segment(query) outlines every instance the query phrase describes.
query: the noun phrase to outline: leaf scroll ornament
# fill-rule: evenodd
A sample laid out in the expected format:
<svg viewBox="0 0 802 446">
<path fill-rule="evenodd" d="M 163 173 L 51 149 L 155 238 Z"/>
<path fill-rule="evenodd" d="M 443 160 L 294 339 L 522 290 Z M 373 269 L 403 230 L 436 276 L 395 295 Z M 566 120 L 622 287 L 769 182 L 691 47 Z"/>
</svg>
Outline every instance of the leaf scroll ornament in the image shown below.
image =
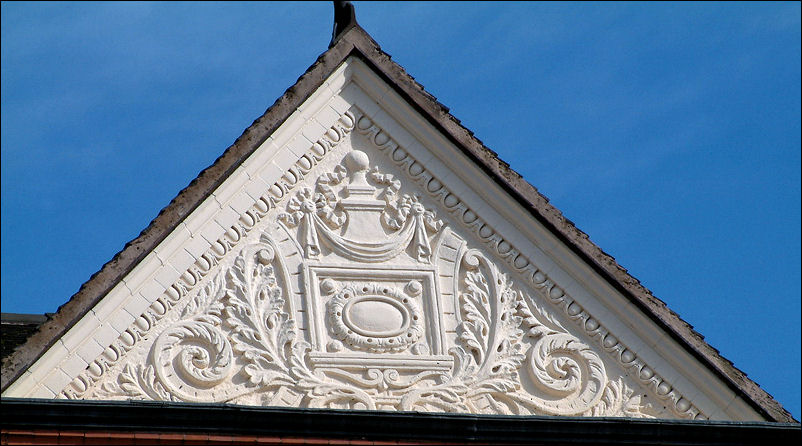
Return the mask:
<svg viewBox="0 0 802 446">
<path fill-rule="evenodd" d="M 591 348 L 572 335 L 558 321 L 521 290 L 481 252 L 469 248 L 460 258 L 458 303 L 460 320 L 455 346 L 448 351 L 455 360 L 451 373 L 438 373 L 436 378 L 400 382 L 396 370 L 367 370 L 368 381 L 346 376 L 344 381 L 315 369 L 309 354 L 312 345 L 302 340 L 284 295 L 277 269 L 284 267 L 276 255 L 276 244 L 264 234 L 260 243 L 244 247 L 230 263 L 226 263 L 184 307 L 179 319 L 159 335 L 150 350 L 151 361 L 140 365 L 128 364 L 118 373 L 116 381 L 104 383 L 97 391 L 98 396 L 176 401 L 253 403 L 370 410 L 391 408 L 413 411 L 644 417 L 658 415 L 623 379 L 608 381 L 603 361 Z M 386 383 L 372 388 L 373 381 Z"/>
<path fill-rule="evenodd" d="M 234 358 L 230 344 L 222 331 L 218 327 L 206 322 L 194 320 L 178 323 L 161 334 L 154 345 L 152 351 L 156 375 L 159 381 L 178 399 L 183 401 L 202 402 L 213 398 L 208 390 L 224 381 L 228 377 L 233 366 Z"/>
<path fill-rule="evenodd" d="M 288 384 L 292 382 L 287 365 L 297 333 L 295 323 L 284 309 L 285 303 L 281 289 L 278 285 L 272 263 L 276 252 L 270 245 L 264 245 L 254 252 L 249 250 L 235 259 L 234 264 L 227 272 L 228 291 L 226 292 L 224 313 L 226 325 L 231 329 L 230 337 L 234 351 L 242 356 L 247 363 L 242 371 L 252 385 L 275 385 Z"/>
<path fill-rule="evenodd" d="M 479 413 L 478 400 L 516 391 L 520 387 L 517 371 L 525 358 L 521 341 L 524 332 L 520 329 L 522 319 L 517 310 L 522 294 L 514 289 L 507 276 L 500 271 L 477 250 L 468 250 L 462 260 L 465 270 L 464 284 L 466 291 L 460 294 L 460 302 L 462 322 L 458 327 L 458 345 L 450 351 L 455 360 L 453 376 L 446 383 L 422 390 L 412 391 L 402 399 L 401 410 L 430 410 Z M 507 403 L 496 403 L 501 407 Z"/>
<path fill-rule="evenodd" d="M 311 346 L 299 338 L 295 321 L 291 318 L 274 270 L 275 250 L 274 244 L 264 235 L 262 244 L 247 249 L 235 259 L 234 264 L 227 272 L 228 290 L 225 297 L 225 325 L 231 329 L 230 337 L 234 351 L 240 354 L 247 364 L 240 371 L 248 380 L 249 390 L 242 390 L 237 394 L 242 395 L 256 392 L 274 394 L 284 387 L 305 393 L 305 404 L 309 407 L 325 407 L 343 401 L 360 402 L 356 408 L 376 408 L 373 400 L 365 393 L 338 383 L 327 382 L 312 371 L 307 361 L 307 354 Z"/>
</svg>

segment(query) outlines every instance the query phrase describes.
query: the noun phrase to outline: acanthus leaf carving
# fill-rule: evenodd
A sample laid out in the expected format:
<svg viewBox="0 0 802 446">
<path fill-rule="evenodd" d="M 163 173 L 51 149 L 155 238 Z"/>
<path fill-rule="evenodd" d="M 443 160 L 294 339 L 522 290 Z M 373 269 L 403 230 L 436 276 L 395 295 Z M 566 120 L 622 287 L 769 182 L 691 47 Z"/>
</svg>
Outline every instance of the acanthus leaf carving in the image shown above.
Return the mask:
<svg viewBox="0 0 802 446">
<path fill-rule="evenodd" d="M 479 366 L 478 375 L 493 377 L 481 383 L 479 387 L 505 392 L 517 390 L 517 371 L 526 356 L 521 352 L 523 331 L 519 328 L 523 319 L 517 314 L 518 303 L 522 298 L 522 294 L 514 289 L 506 274 L 502 273 L 478 251 L 470 250 L 464 255 L 463 262 L 467 267 L 465 282 L 469 291 L 462 294 L 463 308 L 468 315 L 468 308 L 476 308 L 477 296 L 486 313 L 486 318 L 479 334 L 483 334 L 484 330 L 490 330 L 485 336 L 485 349 L 476 361 Z M 485 274 L 480 269 L 480 264 L 486 267 Z"/>
<path fill-rule="evenodd" d="M 278 285 L 272 263 L 275 253 L 272 247 L 266 245 L 254 253 L 247 250 L 245 255 L 238 256 L 226 274 L 231 287 L 225 296 L 225 321 L 232 331 L 233 348 L 249 363 L 241 370 L 253 385 L 270 385 L 276 382 L 289 382 L 289 372 L 285 365 L 292 345 L 296 337 L 295 323 L 284 309 L 285 303 L 282 291 Z"/>
<path fill-rule="evenodd" d="M 114 383 L 103 383 L 107 395 L 147 399 L 230 402 L 365 409 L 602 416 L 652 416 L 656 412 L 627 379 L 610 379 L 599 349 L 576 337 L 540 303 L 566 302 L 568 317 L 584 313 L 559 287 L 505 241 L 400 147 L 393 148 L 392 160 L 402 159 L 411 175 L 417 175 L 427 197 L 403 188 L 400 180 L 376 166 L 370 169 L 367 154 L 357 150 L 348 151 L 342 161 L 313 181 L 311 167 L 286 179 L 296 190 L 284 187 L 264 213 L 284 197 L 287 206 L 275 217 L 281 229 L 263 229 L 258 243 L 234 249 L 238 241 L 246 239 L 247 231 L 234 231 L 229 244 L 220 244 L 218 257 L 203 255 L 194 271 L 174 289 L 173 303 L 188 296 L 180 315 L 153 341 L 148 365 L 124 366 Z M 461 208 L 456 222 L 475 230 L 480 249 L 461 250 L 454 263 L 454 322 L 448 343 L 435 339 L 445 328 L 432 321 L 441 316 L 441 309 L 430 301 L 445 299 L 436 286 L 414 275 L 376 273 L 399 266 L 446 277 L 435 262 L 444 249 L 440 241 L 454 220 L 441 220 L 430 205 L 432 197 L 442 202 L 446 217 Z M 271 236 L 285 230 L 300 256 L 296 273 L 309 275 L 310 265 L 338 269 L 331 278 L 292 284 L 277 270 L 283 254 Z M 306 307 L 306 324 L 299 324 L 301 312 L 292 309 L 292 294 L 310 293 L 309 287 L 327 288 L 315 304 L 322 318 L 315 321 Z M 522 288 L 514 285 L 507 272 L 531 274 Z M 348 115 L 353 128 L 364 134 L 363 116 L 356 112 Z M 323 324 L 323 340 L 309 339 L 316 323 Z M 366 315 L 384 311 L 385 322 L 370 321 Z M 586 317 L 586 331 L 598 330 L 598 323 Z M 266 214 L 255 213 L 249 228 Z M 481 243 L 494 244 L 495 250 L 485 250 Z M 493 259 L 509 263 L 502 270 Z M 527 294 L 534 289 L 547 297 Z"/>
<path fill-rule="evenodd" d="M 103 383 L 97 393 L 98 396 L 106 398 L 113 398 L 122 396 L 135 399 L 150 399 L 160 401 L 172 401 L 177 400 L 157 379 L 154 368 L 152 364 L 144 365 L 138 365 L 126 364 L 116 381 L 107 382 Z"/>
<path fill-rule="evenodd" d="M 451 380 L 439 386 L 410 394 L 405 401 L 406 407 L 414 407 L 418 404 L 439 406 L 461 394 L 467 405 L 479 410 L 480 403 L 502 413 L 540 413 L 566 415 L 576 415 L 585 412 L 598 403 L 602 396 L 607 380 L 603 362 L 589 347 L 570 334 L 554 330 L 535 331 L 541 336 L 529 350 L 528 374 L 544 394 L 542 398 L 521 389 L 519 372 L 526 356 L 523 352 L 523 323 L 537 328 L 544 325 L 531 311 L 524 312 L 525 317 L 520 315 L 520 308 L 527 303 L 523 293 L 515 290 L 506 275 L 477 251 L 469 250 L 462 259 L 467 268 L 465 275 L 466 291 L 460 295 L 461 308 L 465 319 L 461 325 L 459 339 L 464 344 L 451 351 L 455 356 L 455 372 Z"/>
<path fill-rule="evenodd" d="M 464 287 L 460 294 L 462 322 L 457 345 L 449 351 L 454 363 L 450 372 L 421 372 L 406 379 L 392 367 L 367 370 L 365 379 L 346 372 L 316 372 L 308 356 L 313 347 L 300 338 L 295 322 L 287 311 L 284 293 L 275 273 L 275 249 L 272 243 L 245 248 L 226 269 L 221 270 L 185 308 L 183 314 L 191 319 L 178 321 L 161 334 L 150 351 L 155 365 L 125 366 L 114 385 L 104 389 L 108 395 L 123 395 L 133 398 L 190 401 L 236 401 L 250 394 L 276 395 L 283 391 L 300 395 L 305 406 L 371 409 L 392 407 L 401 410 L 469 412 L 572 414 L 620 414 L 623 410 L 630 416 L 646 416 L 637 399 L 622 383 L 607 381 L 602 361 L 591 349 L 564 330 L 510 281 L 492 262 L 476 250 L 468 250 L 461 259 Z M 410 295 L 366 285 L 357 290 L 351 285 L 336 292 L 343 302 L 354 296 L 381 296 L 394 299 L 410 299 Z M 524 369 L 546 395 L 541 398 L 522 388 L 520 372 Z M 231 378 L 239 373 L 246 381 L 231 390 Z M 404 288 L 414 295 L 420 292 L 420 285 L 409 284 Z M 342 310 L 345 304 L 334 300 L 331 309 Z M 226 390 L 218 389 L 224 381 L 230 384 Z M 530 348 L 525 339 L 536 339 Z M 414 308 L 409 314 L 422 315 Z M 242 359 L 235 361 L 232 352 Z"/>
</svg>

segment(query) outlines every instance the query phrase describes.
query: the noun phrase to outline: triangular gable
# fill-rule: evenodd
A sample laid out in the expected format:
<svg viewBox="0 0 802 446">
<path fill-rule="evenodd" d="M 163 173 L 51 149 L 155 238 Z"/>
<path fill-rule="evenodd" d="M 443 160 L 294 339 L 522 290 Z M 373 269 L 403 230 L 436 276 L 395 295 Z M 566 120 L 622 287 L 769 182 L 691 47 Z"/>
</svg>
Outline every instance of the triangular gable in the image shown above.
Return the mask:
<svg viewBox="0 0 802 446">
<path fill-rule="evenodd" d="M 791 421 L 791 416 L 569 222 L 543 196 L 485 147 L 398 65 L 358 25 L 348 28 L 305 74 L 213 164 L 176 197 L 144 231 L 107 264 L 25 345 L 3 363 L 3 397 L 130 398 L 228 402 L 244 404 L 499 413 Z"/>
</svg>

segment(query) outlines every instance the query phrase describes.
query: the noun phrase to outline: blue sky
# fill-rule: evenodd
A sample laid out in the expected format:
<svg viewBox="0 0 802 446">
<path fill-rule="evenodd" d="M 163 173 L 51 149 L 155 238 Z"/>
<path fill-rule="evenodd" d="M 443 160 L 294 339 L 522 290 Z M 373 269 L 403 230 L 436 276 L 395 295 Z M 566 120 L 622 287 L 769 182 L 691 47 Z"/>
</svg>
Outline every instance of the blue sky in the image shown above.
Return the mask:
<svg viewBox="0 0 802 446">
<path fill-rule="evenodd" d="M 489 147 L 496 151 L 594 241 L 693 326 L 711 343 L 799 418 L 800 406 L 800 3 L 664 3 L 588 4 L 356 2 L 358 21 L 386 50 Z M 218 156 L 326 50 L 332 28 L 331 3 L 28 3 L 2 2 L 2 312 L 51 313 L 144 228 L 173 197 Z"/>
</svg>

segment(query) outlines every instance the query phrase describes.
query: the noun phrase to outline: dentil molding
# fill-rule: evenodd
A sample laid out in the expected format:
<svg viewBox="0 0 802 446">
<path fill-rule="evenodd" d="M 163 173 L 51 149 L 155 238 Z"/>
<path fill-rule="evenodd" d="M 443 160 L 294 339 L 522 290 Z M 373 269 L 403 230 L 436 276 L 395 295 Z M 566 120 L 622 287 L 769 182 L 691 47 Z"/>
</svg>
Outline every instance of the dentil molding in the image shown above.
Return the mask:
<svg viewBox="0 0 802 446">
<path fill-rule="evenodd" d="M 483 413 L 682 418 L 706 418 L 705 414 L 620 340 L 463 201 L 383 129 L 354 106 L 342 115 L 224 235 L 60 394 L 64 398 L 107 399 L 142 399 L 283 406 Z"/>
</svg>

